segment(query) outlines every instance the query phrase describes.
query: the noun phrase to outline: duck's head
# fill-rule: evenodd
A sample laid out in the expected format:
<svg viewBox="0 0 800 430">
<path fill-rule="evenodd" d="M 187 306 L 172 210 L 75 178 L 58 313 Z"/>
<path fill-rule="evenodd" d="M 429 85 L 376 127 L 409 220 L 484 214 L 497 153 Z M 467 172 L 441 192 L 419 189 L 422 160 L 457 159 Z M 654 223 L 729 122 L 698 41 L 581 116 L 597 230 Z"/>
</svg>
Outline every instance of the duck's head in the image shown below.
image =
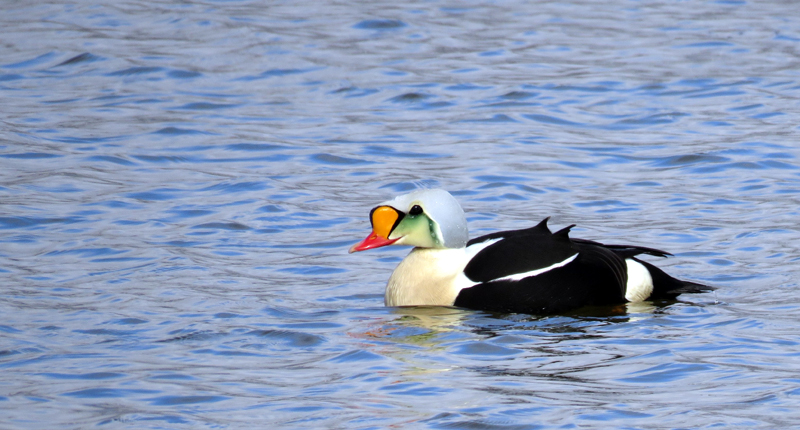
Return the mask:
<svg viewBox="0 0 800 430">
<path fill-rule="evenodd" d="M 370 217 L 373 231 L 367 238 L 350 248 L 350 253 L 390 245 L 407 245 L 425 248 L 460 248 L 466 246 L 468 235 L 466 219 L 463 211 L 457 200 L 446 191 L 439 189 L 428 189 L 413 192 L 383 203 L 371 210 Z"/>
</svg>

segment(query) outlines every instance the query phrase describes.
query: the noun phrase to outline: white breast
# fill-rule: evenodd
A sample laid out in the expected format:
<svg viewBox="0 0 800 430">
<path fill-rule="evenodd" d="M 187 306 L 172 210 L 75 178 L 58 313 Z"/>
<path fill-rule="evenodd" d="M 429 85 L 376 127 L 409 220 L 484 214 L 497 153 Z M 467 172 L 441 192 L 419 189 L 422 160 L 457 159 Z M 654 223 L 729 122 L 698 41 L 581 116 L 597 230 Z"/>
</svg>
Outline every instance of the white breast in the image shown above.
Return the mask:
<svg viewBox="0 0 800 430">
<path fill-rule="evenodd" d="M 467 261 L 463 248 L 457 249 L 438 249 L 414 248 L 411 252 L 397 267 L 392 274 L 386 287 L 385 300 L 386 306 L 418 306 L 422 305 L 443 306 L 449 306 L 453 304 L 460 289 L 455 286 L 456 279 L 463 270 Z"/>
<path fill-rule="evenodd" d="M 414 248 L 411 252 L 398 266 L 392 274 L 386 287 L 385 300 L 386 306 L 419 306 L 423 305 L 440 306 L 452 306 L 457 296 L 462 289 L 471 287 L 477 284 L 466 277 L 462 271 L 470 261 L 478 252 L 501 239 L 493 239 L 464 248 L 450 249 L 438 249 Z"/>
</svg>

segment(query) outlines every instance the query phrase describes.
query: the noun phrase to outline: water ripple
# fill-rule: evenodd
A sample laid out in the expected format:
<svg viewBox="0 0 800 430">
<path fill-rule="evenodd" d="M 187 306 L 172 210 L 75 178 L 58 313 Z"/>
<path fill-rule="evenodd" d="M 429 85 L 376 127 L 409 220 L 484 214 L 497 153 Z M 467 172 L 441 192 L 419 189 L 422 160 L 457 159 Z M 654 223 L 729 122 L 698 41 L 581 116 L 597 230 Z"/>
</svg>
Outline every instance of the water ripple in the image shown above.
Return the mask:
<svg viewBox="0 0 800 430">
<path fill-rule="evenodd" d="M 460 5 L 324 2 L 313 8 L 290 2 L 148 3 L 147 7 L 10 2 L 0 15 L 5 44 L 0 79 L 3 107 L 0 131 L 0 267 L 4 282 L 0 301 L 3 428 L 387 428 L 793 428 L 798 394 L 797 280 L 800 174 L 797 107 L 800 85 L 793 62 L 800 22 L 781 2 L 637 3 L 618 1 L 581 5 L 538 1 L 535 15 L 520 1 Z M 417 188 L 450 189 L 466 210 L 472 235 L 528 227 L 550 215 L 553 227 L 575 224 L 574 235 L 587 239 L 665 248 L 676 256 L 653 262 L 672 275 L 717 286 L 716 292 L 557 316 L 507 315 L 437 307 L 385 308 L 382 295 L 389 275 L 409 250 L 396 246 L 349 255 L 347 249 L 370 232 L 369 211 L 377 203 Z"/>
</svg>

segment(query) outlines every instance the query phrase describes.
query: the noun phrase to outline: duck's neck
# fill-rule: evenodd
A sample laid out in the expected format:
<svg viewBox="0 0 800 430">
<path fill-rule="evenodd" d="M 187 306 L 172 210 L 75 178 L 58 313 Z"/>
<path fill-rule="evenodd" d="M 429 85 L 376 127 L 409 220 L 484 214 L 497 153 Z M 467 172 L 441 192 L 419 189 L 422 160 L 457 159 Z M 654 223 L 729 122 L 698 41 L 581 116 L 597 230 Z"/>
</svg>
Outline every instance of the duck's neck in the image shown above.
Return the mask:
<svg viewBox="0 0 800 430">
<path fill-rule="evenodd" d="M 386 287 L 385 300 L 386 306 L 418 306 L 422 305 L 443 306 L 450 306 L 454 304 L 456 297 L 461 289 L 474 285 L 463 274 L 463 270 L 469 259 L 464 248 L 414 248 L 393 272 Z"/>
</svg>

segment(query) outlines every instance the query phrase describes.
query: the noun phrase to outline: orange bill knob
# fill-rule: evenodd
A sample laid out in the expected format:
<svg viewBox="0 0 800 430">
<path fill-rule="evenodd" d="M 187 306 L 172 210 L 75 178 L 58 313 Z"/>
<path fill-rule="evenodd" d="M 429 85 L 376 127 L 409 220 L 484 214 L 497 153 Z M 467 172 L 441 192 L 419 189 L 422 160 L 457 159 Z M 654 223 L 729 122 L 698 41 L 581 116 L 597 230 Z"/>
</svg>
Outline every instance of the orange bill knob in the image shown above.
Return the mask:
<svg viewBox="0 0 800 430">
<path fill-rule="evenodd" d="M 371 212 L 371 222 L 373 231 L 367 238 L 351 247 L 349 253 L 390 245 L 399 240 L 399 238 L 393 239 L 388 238 L 392 231 L 402 218 L 403 214 L 389 206 L 381 206 L 374 208 Z"/>
</svg>

